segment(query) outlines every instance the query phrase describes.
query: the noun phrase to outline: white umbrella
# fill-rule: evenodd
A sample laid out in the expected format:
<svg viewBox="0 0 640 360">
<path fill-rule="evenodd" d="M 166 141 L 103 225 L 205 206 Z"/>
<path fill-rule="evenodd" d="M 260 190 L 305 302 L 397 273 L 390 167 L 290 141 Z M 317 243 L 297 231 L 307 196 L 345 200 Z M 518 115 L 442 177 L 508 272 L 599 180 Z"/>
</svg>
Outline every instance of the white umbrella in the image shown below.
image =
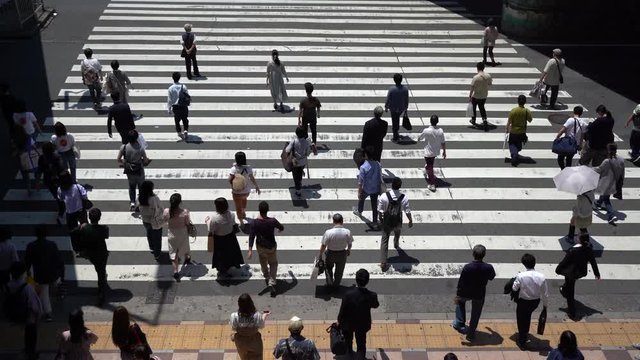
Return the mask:
<svg viewBox="0 0 640 360">
<path fill-rule="evenodd" d="M 583 165 L 584 166 L 570 167 L 565 168 L 553 178 L 556 188 L 560 191 L 572 193 L 578 195 L 596 189 L 599 181 L 600 175 L 591 168 Z"/>
</svg>

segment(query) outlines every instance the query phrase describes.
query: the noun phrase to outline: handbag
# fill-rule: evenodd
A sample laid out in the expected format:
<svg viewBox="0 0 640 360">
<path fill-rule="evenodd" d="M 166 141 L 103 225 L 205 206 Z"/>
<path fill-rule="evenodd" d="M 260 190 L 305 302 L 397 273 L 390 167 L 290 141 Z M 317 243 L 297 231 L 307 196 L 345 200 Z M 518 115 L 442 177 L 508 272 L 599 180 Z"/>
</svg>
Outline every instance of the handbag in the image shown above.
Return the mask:
<svg viewBox="0 0 640 360">
<path fill-rule="evenodd" d="M 413 130 L 412 129 L 412 126 L 410 120 L 406 111 L 405 110 L 403 117 L 402 123 L 402 127 L 409 131 Z"/>
<path fill-rule="evenodd" d="M 579 125 L 581 127 L 580 123 L 575 117 L 574 119 L 573 136 L 565 136 L 554 140 L 552 144 L 552 152 L 561 155 L 573 155 L 577 153 L 578 147 L 578 143 L 575 137 L 576 133 L 576 129 Z"/>
<path fill-rule="evenodd" d="M 153 354 L 153 352 L 148 342 L 145 334 L 143 333 L 138 324 L 134 323 L 131 327 L 133 333 L 136 341 L 136 344 L 134 344 L 133 349 L 137 348 L 139 346 L 144 346 L 146 351 L 149 355 Z"/>
<path fill-rule="evenodd" d="M 542 310 L 539 317 L 538 321 L 537 332 L 538 335 L 544 335 L 545 325 L 546 327 L 547 315 L 547 308 L 545 305 Z"/>
<path fill-rule="evenodd" d="M 190 221 L 189 222 L 186 227 L 187 227 L 187 231 L 189 235 L 190 236 L 194 238 L 198 237 L 197 236 L 197 229 L 194 224 Z"/>
<path fill-rule="evenodd" d="M 542 86 L 542 82 L 538 80 L 534 85 L 530 92 L 529 91 L 529 95 L 536 98 L 540 98 L 541 94 Z"/>
<path fill-rule="evenodd" d="M 287 142 L 284 147 L 281 154 L 281 158 L 284 170 L 288 172 L 291 172 L 293 168 L 293 160 L 294 154 L 293 156 L 294 149 L 292 144 L 292 151 L 288 153 L 287 154 L 286 149 L 290 144 L 291 143 Z M 294 142 L 295 144 L 295 139 Z"/>
<path fill-rule="evenodd" d="M 347 346 L 345 338 L 343 333 L 341 329 L 337 323 L 332 323 L 326 330 L 329 334 L 330 346 L 331 352 L 335 355 L 345 355 L 347 352 Z"/>
</svg>

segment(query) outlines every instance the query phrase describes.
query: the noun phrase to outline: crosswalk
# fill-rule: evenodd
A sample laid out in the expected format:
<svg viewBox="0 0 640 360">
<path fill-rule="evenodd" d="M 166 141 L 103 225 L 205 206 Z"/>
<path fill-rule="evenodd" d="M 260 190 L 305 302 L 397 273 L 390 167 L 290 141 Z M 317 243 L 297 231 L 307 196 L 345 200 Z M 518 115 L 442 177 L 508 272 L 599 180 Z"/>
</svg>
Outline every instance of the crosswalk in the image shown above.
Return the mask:
<svg viewBox="0 0 640 360">
<path fill-rule="evenodd" d="M 90 47 L 105 69 L 116 58 L 135 86 L 129 95 L 132 110 L 145 116 L 135 123 L 149 145 L 148 154 L 153 161 L 146 171 L 165 207 L 172 193 L 180 192 L 200 234 L 191 245 L 194 260 L 210 265 L 211 256 L 207 253 L 204 218 L 213 212 L 213 200 L 220 196 L 232 198 L 227 178 L 236 150 L 245 152 L 263 192 L 249 196 L 248 217 L 255 216 L 259 200 L 269 201 L 272 213 L 286 228 L 279 238 L 279 279 L 310 282 L 311 264 L 334 212 L 342 213 L 356 240 L 344 276 L 351 280 L 359 267 L 368 268 L 374 280 L 412 280 L 410 292 L 422 292 L 421 282 L 439 280 L 453 287 L 462 265 L 471 259 L 470 249 L 481 242 L 490 250 L 486 260 L 494 264 L 500 279 L 508 279 L 521 269 L 519 258 L 525 250 L 537 256 L 540 270 L 551 278 L 567 244 L 559 240 L 565 234 L 575 197 L 555 190 L 552 178 L 559 170 L 549 145 L 559 127 L 546 118 L 552 111 L 531 107 L 535 119 L 528 129 L 530 139 L 522 153 L 536 162 L 511 168 L 503 148 L 505 118 L 519 94 L 527 94 L 541 73 L 505 39 L 498 40 L 494 53 L 503 66 L 487 68 L 495 81 L 486 104 L 490 122 L 498 127 L 487 132 L 469 126 L 465 113 L 470 80 L 481 57 L 482 25 L 456 1 L 384 0 L 111 0 L 82 48 Z M 91 185 L 90 198 L 103 212 L 103 223 L 111 227 L 108 273 L 112 287 L 128 287 L 172 278 L 171 265 L 157 264 L 149 253 L 142 222 L 129 212 L 126 178 L 115 162 L 120 139 L 110 139 L 105 130 L 106 116 L 95 112 L 79 74 L 79 59 L 84 58 L 80 49 L 70 57 L 69 73 L 52 106 L 53 117 L 46 119 L 41 141 L 48 139 L 54 122 L 61 120 L 75 137 L 83 153 L 77 169 L 78 182 Z M 422 144 L 395 144 L 385 140 L 382 162 L 386 178 L 398 176 L 411 203 L 415 226 L 403 231 L 401 254 L 390 251 L 392 267 L 385 273 L 378 267 L 380 235 L 351 213 L 357 201 L 353 150 L 360 145 L 362 125 L 371 117 L 374 106 L 383 104 L 394 73 L 403 73 L 412 91 L 409 111 L 415 130 L 403 134 L 415 140 L 431 114 L 439 114 L 447 139 L 447 160 L 437 159 L 436 176 L 451 184 L 432 193 L 426 189 Z M 615 201 L 621 220 L 615 228 L 596 215 L 591 229 L 604 281 L 640 281 L 637 234 L 640 212 L 640 168 L 627 168 L 623 202 Z M 89 286 L 97 280 L 92 266 L 85 259 L 73 259 L 65 226 L 55 226 L 55 204 L 45 190 L 28 197 L 18 177 L 1 204 L 0 223 L 14 226 L 17 247 L 22 250 L 31 239 L 34 224 L 48 224 L 52 237 L 67 254 L 67 278 Z M 315 94 L 323 103 L 318 129 L 319 155 L 312 156 L 301 200 L 293 195 L 291 175 L 281 168 L 279 155 L 284 143 L 292 138 L 297 121 L 297 103 L 304 95 L 304 82 L 315 83 Z M 185 22 L 192 23 L 198 38 L 198 63 L 204 78 L 186 82 L 194 101 L 190 109 L 190 141 L 184 143 L 174 132 L 173 119 L 166 114 L 166 92 L 173 71 L 185 72 L 178 38 Z M 286 85 L 293 113 L 271 112 L 272 101 L 265 83 L 266 64 L 273 48 L 278 49 L 292 81 Z M 256 257 L 230 279 L 262 281 Z M 192 277 L 200 294 L 210 294 L 214 270 Z M 563 89 L 558 99 L 570 109 L 581 102 Z M 224 291 L 242 292 L 248 285 L 241 283 Z M 240 236 L 241 248 L 246 250 L 247 236 Z M 394 289 L 377 288 L 383 294 Z M 366 204 L 364 217 L 371 217 Z"/>
</svg>

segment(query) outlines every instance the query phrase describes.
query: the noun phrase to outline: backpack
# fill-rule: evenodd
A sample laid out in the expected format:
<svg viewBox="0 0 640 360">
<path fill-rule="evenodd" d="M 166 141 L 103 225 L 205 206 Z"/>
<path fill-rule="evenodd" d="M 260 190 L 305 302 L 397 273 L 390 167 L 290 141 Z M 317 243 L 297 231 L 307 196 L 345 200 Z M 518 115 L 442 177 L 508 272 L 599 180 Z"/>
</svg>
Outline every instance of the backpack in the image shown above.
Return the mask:
<svg viewBox="0 0 640 360">
<path fill-rule="evenodd" d="M 82 75 L 83 83 L 86 85 L 92 85 L 99 81 L 99 78 L 98 73 L 92 66 L 88 65 L 87 64 L 87 68 L 83 71 Z"/>
<path fill-rule="evenodd" d="M 386 195 L 388 199 L 389 204 L 387 208 L 383 214 L 383 224 L 384 228 L 389 229 L 393 229 L 402 223 L 402 208 L 401 204 L 405 194 L 400 194 L 397 200 L 393 200 L 389 192 L 387 192 Z"/>
<path fill-rule="evenodd" d="M 177 105 L 182 106 L 189 106 L 191 102 L 191 96 L 185 91 L 184 90 L 184 86 L 182 85 L 178 96 L 178 100 Z"/>
<path fill-rule="evenodd" d="M 239 174 L 237 171 L 232 180 L 232 188 L 233 192 L 239 193 L 244 191 L 246 184 L 246 177 L 242 174 L 246 172 L 246 168 L 243 167 L 241 172 Z"/>
<path fill-rule="evenodd" d="M 21 323 L 25 322 L 28 316 L 28 305 L 24 293 L 25 289 L 28 284 L 24 282 L 15 292 L 7 291 L 7 293 L 3 308 L 5 316 L 10 322 L 15 323 Z"/>
</svg>

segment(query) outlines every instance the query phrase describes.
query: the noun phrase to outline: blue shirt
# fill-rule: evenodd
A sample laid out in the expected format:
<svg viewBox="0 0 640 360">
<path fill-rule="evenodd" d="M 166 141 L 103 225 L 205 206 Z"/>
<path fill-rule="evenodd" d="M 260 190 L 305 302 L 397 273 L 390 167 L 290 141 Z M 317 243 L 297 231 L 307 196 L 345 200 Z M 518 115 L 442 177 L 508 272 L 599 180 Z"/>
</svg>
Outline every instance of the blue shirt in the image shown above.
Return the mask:
<svg viewBox="0 0 640 360">
<path fill-rule="evenodd" d="M 370 160 L 365 160 L 365 162 L 361 165 L 360 170 L 358 177 L 358 183 L 362 188 L 365 194 L 378 194 L 380 190 L 381 176 L 381 168 L 380 164 L 376 161 Z"/>
<path fill-rule="evenodd" d="M 305 360 L 320 360 L 320 356 L 313 341 L 298 334 L 293 334 L 287 339 L 280 339 L 273 352 L 274 357 L 278 359 L 282 357 L 285 360 L 296 360 L 300 359 Z M 287 340 L 289 344 L 289 348 L 287 348 Z"/>
<path fill-rule="evenodd" d="M 387 96 L 385 105 L 385 109 L 389 109 L 393 112 L 397 113 L 406 111 L 408 109 L 409 101 L 409 96 L 408 87 L 401 85 L 395 85 L 389 88 Z"/>
</svg>

